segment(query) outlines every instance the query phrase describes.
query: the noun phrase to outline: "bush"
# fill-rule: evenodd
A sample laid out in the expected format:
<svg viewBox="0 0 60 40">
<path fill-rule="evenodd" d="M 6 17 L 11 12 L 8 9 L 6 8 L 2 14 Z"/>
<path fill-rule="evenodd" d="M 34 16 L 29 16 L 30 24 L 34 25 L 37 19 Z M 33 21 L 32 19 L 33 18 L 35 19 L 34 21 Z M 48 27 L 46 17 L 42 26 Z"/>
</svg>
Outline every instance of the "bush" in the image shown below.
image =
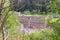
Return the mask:
<svg viewBox="0 0 60 40">
<path fill-rule="evenodd" d="M 57 34 L 56 35 L 54 31 L 47 28 L 44 29 L 42 29 L 38 32 L 34 32 L 30 34 L 27 34 L 25 37 L 26 40 L 58 40 L 59 38 Z"/>
<path fill-rule="evenodd" d="M 30 15 L 31 14 L 30 11 L 24 11 L 23 13 L 26 15 Z"/>
<path fill-rule="evenodd" d="M 55 14 L 53 15 L 54 14 L 50 15 L 49 15 L 46 22 L 47 22 L 48 25 L 55 30 L 55 32 L 59 34 L 60 36 L 60 16 Z"/>
</svg>

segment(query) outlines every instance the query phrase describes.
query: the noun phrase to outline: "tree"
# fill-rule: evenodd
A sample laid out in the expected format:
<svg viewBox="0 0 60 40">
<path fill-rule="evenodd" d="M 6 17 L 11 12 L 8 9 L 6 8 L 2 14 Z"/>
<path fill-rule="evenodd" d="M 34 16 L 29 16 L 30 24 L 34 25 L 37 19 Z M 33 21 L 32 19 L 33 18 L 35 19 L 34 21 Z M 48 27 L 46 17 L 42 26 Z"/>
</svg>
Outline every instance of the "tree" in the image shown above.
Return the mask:
<svg viewBox="0 0 60 40">
<path fill-rule="evenodd" d="M 14 27 L 16 26 L 17 22 L 15 15 L 16 16 L 14 13 L 15 12 L 10 11 L 10 5 L 11 7 L 10 2 L 9 0 L 0 0 L 0 28 L 2 32 L 2 34 L 3 40 L 7 40 L 5 38 L 4 29 L 8 30 L 9 28 Z"/>
</svg>

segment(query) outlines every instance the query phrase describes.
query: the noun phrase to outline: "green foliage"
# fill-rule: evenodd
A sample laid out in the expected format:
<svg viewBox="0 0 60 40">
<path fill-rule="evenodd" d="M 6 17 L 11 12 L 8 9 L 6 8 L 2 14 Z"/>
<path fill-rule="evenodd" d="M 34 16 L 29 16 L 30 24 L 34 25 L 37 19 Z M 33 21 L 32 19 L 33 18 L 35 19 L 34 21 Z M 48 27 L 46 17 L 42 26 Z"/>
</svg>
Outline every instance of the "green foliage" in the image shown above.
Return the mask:
<svg viewBox="0 0 60 40">
<path fill-rule="evenodd" d="M 15 3 L 16 2 L 16 4 L 12 4 L 13 5 L 17 6 L 16 7 L 16 8 L 13 7 L 11 8 L 18 11 L 21 10 L 19 11 L 25 12 L 27 10 L 31 11 L 31 13 L 25 13 L 29 15 L 29 14 L 35 14 L 35 13 L 33 13 L 33 11 L 34 9 L 36 13 L 37 14 L 40 15 L 40 14 L 44 14 L 43 11 L 43 10 L 47 9 L 46 10 L 45 12 L 44 10 L 45 14 L 53 14 L 53 13 L 57 14 L 55 13 L 60 14 L 60 0 L 55 1 L 57 0 L 45 0 L 41 2 L 38 0 L 39 1 L 33 0 L 27 0 L 29 1 L 26 0 L 25 2 L 25 0 L 21 2 L 17 1 L 19 2 L 16 1 L 13 2 Z M 42 13 L 41 12 L 42 9 Z M 31 4 L 31 2 L 32 2 L 32 3 Z M 35 4 L 34 5 L 34 3 L 35 3 Z M 43 7 L 44 8 L 42 8 L 42 7 Z M 17 9 L 18 9 L 18 10 L 17 10 Z"/>
<path fill-rule="evenodd" d="M 7 6 L 7 9 L 10 5 L 10 1 L 9 0 L 5 0 L 4 7 L 5 9 Z"/>
<path fill-rule="evenodd" d="M 38 10 L 33 10 L 32 9 L 31 14 L 38 14 L 37 11 Z"/>
<path fill-rule="evenodd" d="M 57 6 L 55 1 L 51 1 L 50 1 L 48 6 L 47 4 L 47 10 L 48 8 L 47 12 L 57 13 L 58 9 L 57 11 Z"/>
<path fill-rule="evenodd" d="M 60 14 L 60 0 L 57 0 L 56 2 L 57 6 L 58 14 Z"/>
<path fill-rule="evenodd" d="M 55 32 L 59 35 L 60 35 L 60 16 L 56 15 L 54 16 L 56 17 L 52 17 L 51 15 L 49 15 L 46 22 L 47 22 L 48 25 L 52 28 L 53 28 Z"/>
<path fill-rule="evenodd" d="M 1 19 L 2 19 L 2 21 L 4 21 L 2 22 L 3 23 L 3 26 L 6 30 L 11 31 L 13 32 L 18 24 L 18 20 L 17 17 L 13 11 L 10 11 L 10 1 L 9 0 L 5 0 L 4 7 L 2 12 Z M 4 23 L 3 22 L 4 22 Z"/>
<path fill-rule="evenodd" d="M 3 0 L 0 0 L 0 4 L 1 2 Z"/>
<path fill-rule="evenodd" d="M 36 4 L 37 11 L 38 10 L 40 10 L 41 6 L 40 4 Z"/>
<path fill-rule="evenodd" d="M 15 13 L 11 11 L 9 12 L 9 15 L 5 23 L 5 26 L 7 29 L 11 29 L 11 28 L 14 29 L 17 26 L 18 22 L 16 15 L 15 15 Z M 13 28 L 12 27 L 13 27 Z"/>
<path fill-rule="evenodd" d="M 46 28 L 44 29 L 42 29 L 38 32 L 34 32 L 25 36 L 26 40 L 59 40 L 59 36 L 57 34 L 56 35 L 54 31 L 48 28 L 49 29 Z"/>
<path fill-rule="evenodd" d="M 24 11 L 23 13 L 26 15 L 30 15 L 31 14 L 30 11 Z"/>
<path fill-rule="evenodd" d="M 43 14 L 39 11 L 41 10 L 34 10 L 30 11 L 24 11 L 23 13 L 26 15 L 36 15 L 37 14 L 38 15 Z"/>
<path fill-rule="evenodd" d="M 47 6 L 47 10 L 48 8 L 47 12 L 49 14 L 48 12 L 50 12 L 50 14 L 51 14 L 55 13 L 56 14 L 60 14 L 60 0 L 55 1 L 57 0 L 55 0 L 51 1 L 53 0 L 49 1 L 48 5 Z"/>
<path fill-rule="evenodd" d="M 43 29 L 40 30 L 40 31 L 29 33 L 25 34 L 21 34 L 17 32 L 15 33 L 17 34 L 13 34 L 13 36 L 18 34 L 19 38 L 19 40 L 21 39 L 22 40 L 60 40 L 60 38 L 55 32 L 53 29 L 45 28 Z M 13 40 L 12 38 L 11 40 Z M 10 34 L 10 36 L 11 36 L 11 35 Z M 17 37 L 16 36 L 16 38 L 17 38 Z"/>
</svg>

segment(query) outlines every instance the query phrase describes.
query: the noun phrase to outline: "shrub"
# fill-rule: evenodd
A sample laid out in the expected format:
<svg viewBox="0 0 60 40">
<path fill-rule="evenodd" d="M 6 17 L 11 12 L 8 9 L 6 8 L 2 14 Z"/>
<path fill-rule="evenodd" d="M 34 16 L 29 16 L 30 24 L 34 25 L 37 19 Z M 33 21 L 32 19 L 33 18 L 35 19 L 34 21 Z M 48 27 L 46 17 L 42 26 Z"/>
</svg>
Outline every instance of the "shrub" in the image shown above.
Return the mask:
<svg viewBox="0 0 60 40">
<path fill-rule="evenodd" d="M 46 22 L 47 22 L 48 25 L 55 30 L 55 32 L 59 34 L 60 36 L 60 16 L 55 14 L 53 15 L 49 15 Z"/>
<path fill-rule="evenodd" d="M 54 31 L 47 28 L 43 29 L 42 29 L 38 32 L 34 32 L 30 34 L 27 34 L 25 37 L 26 40 L 58 40 L 59 36 L 58 38 L 57 33 L 56 35 Z"/>
<path fill-rule="evenodd" d="M 30 11 L 24 11 L 23 13 L 26 15 L 30 15 L 31 14 Z"/>
</svg>

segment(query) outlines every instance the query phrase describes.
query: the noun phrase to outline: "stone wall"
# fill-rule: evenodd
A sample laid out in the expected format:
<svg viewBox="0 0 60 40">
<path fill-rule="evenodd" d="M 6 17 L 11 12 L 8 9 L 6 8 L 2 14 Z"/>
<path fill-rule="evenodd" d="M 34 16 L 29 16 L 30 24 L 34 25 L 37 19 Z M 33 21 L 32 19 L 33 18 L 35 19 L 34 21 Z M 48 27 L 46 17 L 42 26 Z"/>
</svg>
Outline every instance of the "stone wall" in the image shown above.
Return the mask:
<svg viewBox="0 0 60 40">
<path fill-rule="evenodd" d="M 20 24 L 18 28 L 20 32 L 22 29 L 22 31 L 27 32 L 33 32 L 31 31 L 39 30 L 43 28 L 47 28 L 47 26 L 43 20 L 42 22 L 42 18 L 45 18 L 42 16 L 35 15 L 35 16 L 30 15 L 32 16 L 28 16 L 24 15 L 26 16 L 18 16 Z"/>
</svg>

